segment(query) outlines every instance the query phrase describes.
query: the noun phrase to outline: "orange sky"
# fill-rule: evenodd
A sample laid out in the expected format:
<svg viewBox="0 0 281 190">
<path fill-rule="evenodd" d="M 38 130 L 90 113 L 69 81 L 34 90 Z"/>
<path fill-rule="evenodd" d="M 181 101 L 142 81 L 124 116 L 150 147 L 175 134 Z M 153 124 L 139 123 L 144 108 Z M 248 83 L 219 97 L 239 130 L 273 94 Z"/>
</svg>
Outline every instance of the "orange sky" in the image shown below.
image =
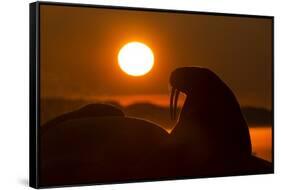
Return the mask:
<svg viewBox="0 0 281 190">
<path fill-rule="evenodd" d="M 170 72 L 178 67 L 189 66 L 201 66 L 209 68 L 215 72 L 227 83 L 237 96 L 240 104 L 271 108 L 271 83 L 272 57 L 271 28 L 272 20 L 264 18 L 254 18 L 218 16 L 172 13 L 117 10 L 100 8 L 88 8 L 46 5 L 41 5 L 40 25 L 41 33 L 40 40 L 41 96 L 45 98 L 61 97 L 66 98 L 77 98 L 110 99 L 117 100 L 124 104 L 136 101 L 151 101 L 157 104 L 168 104 L 169 89 L 168 82 Z M 117 55 L 120 48 L 129 41 L 140 41 L 148 45 L 154 51 L 155 63 L 152 71 L 142 77 L 132 77 L 125 74 L 119 67 L 117 61 Z"/>
</svg>

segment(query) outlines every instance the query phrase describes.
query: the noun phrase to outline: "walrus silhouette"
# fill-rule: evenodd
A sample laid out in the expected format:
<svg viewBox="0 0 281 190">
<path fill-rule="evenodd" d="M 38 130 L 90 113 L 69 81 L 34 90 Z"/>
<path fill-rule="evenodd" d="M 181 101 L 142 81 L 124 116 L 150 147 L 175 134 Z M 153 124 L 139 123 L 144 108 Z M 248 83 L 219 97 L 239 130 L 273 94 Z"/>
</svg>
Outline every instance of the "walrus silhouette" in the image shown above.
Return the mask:
<svg viewBox="0 0 281 190">
<path fill-rule="evenodd" d="M 171 133 L 171 135 L 176 147 L 182 147 L 181 151 L 176 152 L 184 159 L 189 158 L 199 165 L 209 173 L 214 173 L 219 170 L 223 173 L 232 172 L 240 172 L 244 170 L 261 171 L 267 171 L 272 170 L 271 165 L 267 162 L 252 156 L 252 152 L 251 143 L 248 126 L 241 112 L 239 104 L 230 88 L 214 73 L 208 69 L 196 67 L 185 67 L 178 68 L 171 73 L 170 78 L 170 83 L 172 87 L 172 91 L 170 101 L 171 118 L 176 120 L 176 114 L 177 100 L 180 92 L 185 93 L 186 98 L 176 125 Z"/>
<path fill-rule="evenodd" d="M 159 159 L 164 153 L 166 145 L 165 144 L 169 134 L 157 124 L 139 118 L 126 117 L 122 111 L 115 107 L 110 105 L 92 104 L 78 110 L 64 114 L 47 123 L 41 127 L 40 140 L 40 184 L 43 186 L 85 183 L 100 183 L 117 181 L 122 180 L 138 180 L 160 176 L 162 171 L 164 171 L 166 162 Z"/>
</svg>

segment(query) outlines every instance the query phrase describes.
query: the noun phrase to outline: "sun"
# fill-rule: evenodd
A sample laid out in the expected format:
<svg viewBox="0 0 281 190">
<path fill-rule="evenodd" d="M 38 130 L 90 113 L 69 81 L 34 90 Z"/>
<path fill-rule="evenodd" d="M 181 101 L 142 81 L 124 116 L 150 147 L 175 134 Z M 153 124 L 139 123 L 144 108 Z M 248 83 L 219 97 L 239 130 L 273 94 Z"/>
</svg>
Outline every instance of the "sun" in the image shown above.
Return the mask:
<svg viewBox="0 0 281 190">
<path fill-rule="evenodd" d="M 123 71 L 129 75 L 134 76 L 142 76 L 148 73 L 152 68 L 154 64 L 154 56 L 152 51 L 148 46 L 143 43 L 139 42 L 132 42 L 125 44 L 120 50 L 118 54 L 118 63 L 122 71 Z"/>
</svg>

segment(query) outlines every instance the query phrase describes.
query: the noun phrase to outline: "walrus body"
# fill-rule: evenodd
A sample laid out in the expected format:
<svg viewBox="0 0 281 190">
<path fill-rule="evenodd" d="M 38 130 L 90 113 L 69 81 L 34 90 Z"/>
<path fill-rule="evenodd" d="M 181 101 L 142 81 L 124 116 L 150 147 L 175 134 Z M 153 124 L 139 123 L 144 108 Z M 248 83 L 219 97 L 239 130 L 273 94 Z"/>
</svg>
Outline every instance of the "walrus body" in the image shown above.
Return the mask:
<svg viewBox="0 0 281 190">
<path fill-rule="evenodd" d="M 161 172 L 164 168 L 166 161 L 159 159 L 164 154 L 166 146 L 165 144 L 168 137 L 168 133 L 160 127 L 153 123 L 139 119 L 126 117 L 122 115 L 107 116 L 103 115 L 98 117 L 77 117 L 76 119 L 56 120 L 58 122 L 49 122 L 45 127 L 49 130 L 42 130 L 40 137 L 40 182 L 43 186 L 56 185 L 86 183 L 102 183 L 123 180 L 131 180 L 144 179 L 161 175 Z M 47 125 L 52 123 L 52 127 Z"/>
<path fill-rule="evenodd" d="M 230 89 L 216 74 L 205 68 L 191 67 L 179 68 L 172 72 L 170 79 L 170 83 L 176 91 L 185 93 L 187 97 L 182 108 L 177 124 L 171 134 L 175 147 L 180 147 L 179 156 L 183 158 L 188 157 L 194 160 L 194 164 L 197 164 L 199 168 L 209 175 L 226 175 L 256 172 L 267 172 L 272 171 L 272 165 L 253 156 L 252 153 L 251 143 L 248 126 L 243 116 L 238 102 Z"/>
</svg>

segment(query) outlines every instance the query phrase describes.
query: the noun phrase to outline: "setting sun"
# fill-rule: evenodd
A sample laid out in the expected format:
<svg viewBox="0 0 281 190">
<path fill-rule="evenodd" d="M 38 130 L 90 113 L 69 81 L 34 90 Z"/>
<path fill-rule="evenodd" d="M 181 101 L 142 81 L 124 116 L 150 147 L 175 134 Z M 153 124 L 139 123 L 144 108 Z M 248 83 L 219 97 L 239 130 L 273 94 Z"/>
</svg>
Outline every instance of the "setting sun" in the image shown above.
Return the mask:
<svg viewBox="0 0 281 190">
<path fill-rule="evenodd" d="M 146 45 L 142 43 L 138 42 L 130 42 L 122 47 L 119 52 L 118 57 L 118 61 L 119 65 L 122 70 L 123 71 L 129 75 L 136 76 L 140 76 L 144 75 L 149 72 L 152 68 L 154 64 L 154 56 L 152 50 Z"/>
</svg>

